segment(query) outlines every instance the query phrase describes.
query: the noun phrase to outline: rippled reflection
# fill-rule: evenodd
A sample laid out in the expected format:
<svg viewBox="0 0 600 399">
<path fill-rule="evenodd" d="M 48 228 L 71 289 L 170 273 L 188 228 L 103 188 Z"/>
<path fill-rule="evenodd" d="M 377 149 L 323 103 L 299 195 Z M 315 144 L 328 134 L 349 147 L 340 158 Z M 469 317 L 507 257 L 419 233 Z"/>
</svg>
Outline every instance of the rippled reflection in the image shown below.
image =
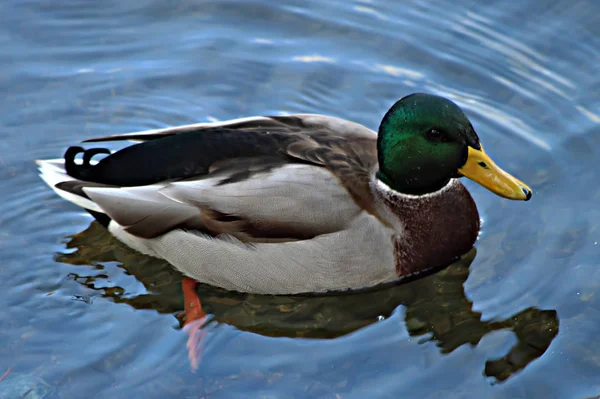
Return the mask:
<svg viewBox="0 0 600 399">
<path fill-rule="evenodd" d="M 410 335 L 434 341 L 443 353 L 449 353 L 464 344 L 476 345 L 488 333 L 504 329 L 512 331 L 517 338 L 517 343 L 501 358 L 487 360 L 483 374 L 503 381 L 544 353 L 558 332 L 559 324 L 556 311 L 528 308 L 505 320 L 497 321 L 481 321 L 481 313 L 472 310 L 472 302 L 466 298 L 463 286 L 469 274 L 469 267 L 477 252 L 473 249 L 463 259 L 438 273 L 409 283 L 362 293 L 312 296 L 273 296 L 236 293 L 203 284 L 198 291 L 204 310 L 213 316 L 212 322 L 225 323 L 242 330 L 273 337 L 334 338 L 347 334 L 387 317 L 400 305 L 406 306 L 406 325 Z M 71 274 L 71 278 L 117 303 L 125 303 L 137 309 L 152 309 L 162 313 L 177 313 L 183 309 L 183 296 L 181 292 L 181 275 L 165 262 L 138 254 L 121 244 L 96 222 L 92 222 L 87 229 L 70 238 L 65 247 L 74 251 L 57 254 L 57 261 L 74 265 L 87 266 L 85 271 Z M 102 262 L 115 262 L 143 284 L 146 292 L 130 291 L 118 286 L 106 286 L 108 276 L 102 272 Z M 92 299 L 83 297 L 76 299 L 88 302 Z M 88 265 L 95 265 L 95 273 Z"/>
</svg>

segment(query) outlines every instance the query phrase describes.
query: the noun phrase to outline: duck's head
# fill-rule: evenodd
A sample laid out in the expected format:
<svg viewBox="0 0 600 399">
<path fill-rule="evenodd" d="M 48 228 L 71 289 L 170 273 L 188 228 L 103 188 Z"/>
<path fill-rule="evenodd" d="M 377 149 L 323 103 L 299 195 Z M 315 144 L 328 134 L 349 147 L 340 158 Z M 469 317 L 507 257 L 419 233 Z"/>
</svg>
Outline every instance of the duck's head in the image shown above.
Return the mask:
<svg viewBox="0 0 600 399">
<path fill-rule="evenodd" d="M 402 98 L 387 112 L 380 125 L 377 145 L 379 168 L 377 177 L 394 190 L 406 194 L 420 195 L 434 192 L 442 188 L 453 178 L 465 176 L 500 196 L 515 200 L 530 200 L 533 191 L 526 185 L 497 166 L 485 152 L 468 118 L 456 104 L 445 98 L 433 95 L 417 93 Z"/>
</svg>

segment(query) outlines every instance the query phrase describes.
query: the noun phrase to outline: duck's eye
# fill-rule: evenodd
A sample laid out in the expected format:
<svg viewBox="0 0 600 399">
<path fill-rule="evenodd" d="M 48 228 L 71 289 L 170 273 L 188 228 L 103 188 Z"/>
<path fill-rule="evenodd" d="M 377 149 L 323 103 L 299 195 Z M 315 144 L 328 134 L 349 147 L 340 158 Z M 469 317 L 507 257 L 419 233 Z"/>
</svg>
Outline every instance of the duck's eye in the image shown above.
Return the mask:
<svg viewBox="0 0 600 399">
<path fill-rule="evenodd" d="M 438 130 L 434 129 L 430 129 L 426 134 L 427 139 L 431 141 L 444 141 L 444 135 Z"/>
</svg>

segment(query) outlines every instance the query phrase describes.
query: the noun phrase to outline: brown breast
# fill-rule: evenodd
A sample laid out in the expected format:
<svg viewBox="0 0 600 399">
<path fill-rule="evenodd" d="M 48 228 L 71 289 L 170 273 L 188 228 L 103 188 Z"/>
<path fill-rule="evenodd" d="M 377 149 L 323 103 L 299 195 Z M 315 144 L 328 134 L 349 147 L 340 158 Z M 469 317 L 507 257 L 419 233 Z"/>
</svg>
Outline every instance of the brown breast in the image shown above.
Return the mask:
<svg viewBox="0 0 600 399">
<path fill-rule="evenodd" d="M 383 201 L 398 217 L 405 229 L 392 237 L 395 250 L 396 271 L 399 276 L 403 276 L 419 272 L 428 269 L 447 265 L 455 259 L 469 251 L 477 238 L 480 226 L 479 216 L 475 203 L 467 190 L 458 180 L 454 180 L 442 191 L 438 193 L 421 197 L 413 197 L 398 195 L 391 191 L 380 194 Z"/>
</svg>

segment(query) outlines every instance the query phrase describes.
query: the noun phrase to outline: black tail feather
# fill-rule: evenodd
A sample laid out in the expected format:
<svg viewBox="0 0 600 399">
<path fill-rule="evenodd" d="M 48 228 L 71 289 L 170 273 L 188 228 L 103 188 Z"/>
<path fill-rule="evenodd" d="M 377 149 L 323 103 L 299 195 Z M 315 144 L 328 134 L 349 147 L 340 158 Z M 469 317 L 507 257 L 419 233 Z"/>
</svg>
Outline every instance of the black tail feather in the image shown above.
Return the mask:
<svg viewBox="0 0 600 399">
<path fill-rule="evenodd" d="M 86 150 L 84 148 L 77 146 L 73 146 L 68 148 L 64 155 L 65 163 L 65 169 L 68 175 L 80 180 L 89 180 L 90 175 L 90 171 L 93 166 L 89 163 L 96 154 L 111 154 L 111 151 L 105 148 L 94 148 Z M 83 161 L 81 165 L 75 164 L 75 158 L 79 153 L 83 153 Z"/>
<path fill-rule="evenodd" d="M 103 213 L 97 212 L 92 210 L 86 209 L 103 227 L 108 228 L 109 222 L 110 224 L 111 219 L 109 216 Z"/>
<path fill-rule="evenodd" d="M 110 155 L 111 151 L 106 148 L 93 148 L 85 151 L 83 155 L 83 164 L 86 165 L 90 165 L 90 162 L 93 157 L 98 154 L 106 154 Z"/>
</svg>

